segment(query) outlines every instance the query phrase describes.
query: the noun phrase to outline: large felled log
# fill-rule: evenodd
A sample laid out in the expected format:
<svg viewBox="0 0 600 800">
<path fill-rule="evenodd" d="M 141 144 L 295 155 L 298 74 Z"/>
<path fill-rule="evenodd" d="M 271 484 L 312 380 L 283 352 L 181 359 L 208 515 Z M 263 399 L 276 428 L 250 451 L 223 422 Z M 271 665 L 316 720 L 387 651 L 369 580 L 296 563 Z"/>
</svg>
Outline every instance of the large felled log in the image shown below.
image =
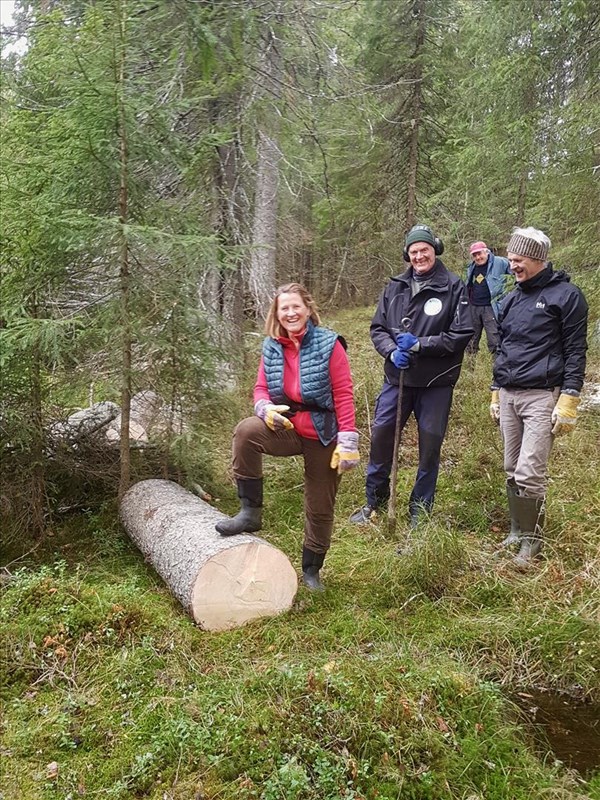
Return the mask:
<svg viewBox="0 0 600 800">
<path fill-rule="evenodd" d="M 226 515 L 171 481 L 161 480 L 145 480 L 134 485 L 121 500 L 120 513 L 125 529 L 168 586 L 173 594 L 190 613 L 199 626 L 207 630 L 222 630 L 236 627 L 256 618 L 274 615 L 290 608 L 297 590 L 297 576 L 288 558 L 279 550 L 258 537 L 245 535 L 223 538 L 215 531 L 215 523 Z"/>
</svg>

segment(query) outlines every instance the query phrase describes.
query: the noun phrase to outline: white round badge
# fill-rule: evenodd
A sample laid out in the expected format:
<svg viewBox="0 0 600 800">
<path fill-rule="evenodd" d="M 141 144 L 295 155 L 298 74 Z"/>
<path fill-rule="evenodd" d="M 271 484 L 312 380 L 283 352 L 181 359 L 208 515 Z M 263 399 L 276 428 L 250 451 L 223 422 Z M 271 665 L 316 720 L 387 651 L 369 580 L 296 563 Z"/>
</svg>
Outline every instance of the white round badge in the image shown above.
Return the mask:
<svg viewBox="0 0 600 800">
<path fill-rule="evenodd" d="M 438 298 L 431 298 L 424 304 L 424 313 L 428 316 L 434 316 L 440 313 L 442 309 L 442 301 Z"/>
</svg>

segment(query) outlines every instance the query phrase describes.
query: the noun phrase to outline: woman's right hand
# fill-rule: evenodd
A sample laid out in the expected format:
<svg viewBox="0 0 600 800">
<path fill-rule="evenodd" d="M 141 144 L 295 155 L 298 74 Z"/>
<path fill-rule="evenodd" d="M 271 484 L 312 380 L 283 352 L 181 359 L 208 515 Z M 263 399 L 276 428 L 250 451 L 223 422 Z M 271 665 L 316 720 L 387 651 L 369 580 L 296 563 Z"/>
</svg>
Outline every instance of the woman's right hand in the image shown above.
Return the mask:
<svg viewBox="0 0 600 800">
<path fill-rule="evenodd" d="M 286 417 L 282 415 L 291 408 L 287 405 L 277 405 L 269 403 L 266 399 L 256 401 L 254 408 L 255 414 L 264 421 L 269 428 L 274 431 L 286 429 L 293 430 L 295 425 Z"/>
</svg>

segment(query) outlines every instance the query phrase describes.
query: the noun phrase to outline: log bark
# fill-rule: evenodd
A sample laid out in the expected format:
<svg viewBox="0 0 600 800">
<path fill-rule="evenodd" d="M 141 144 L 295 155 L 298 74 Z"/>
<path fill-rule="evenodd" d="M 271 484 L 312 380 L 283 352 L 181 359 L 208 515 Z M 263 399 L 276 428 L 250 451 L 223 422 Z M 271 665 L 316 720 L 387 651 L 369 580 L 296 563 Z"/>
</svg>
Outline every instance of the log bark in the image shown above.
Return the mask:
<svg viewBox="0 0 600 800">
<path fill-rule="evenodd" d="M 262 539 L 246 534 L 227 538 L 220 537 L 213 526 L 226 515 L 171 481 L 153 479 L 140 482 L 129 489 L 121 500 L 120 513 L 123 525 L 133 540 L 176 597 L 201 628 L 213 631 L 231 629 L 257 618 L 278 614 L 291 608 L 298 586 L 296 573 L 285 554 Z"/>
</svg>

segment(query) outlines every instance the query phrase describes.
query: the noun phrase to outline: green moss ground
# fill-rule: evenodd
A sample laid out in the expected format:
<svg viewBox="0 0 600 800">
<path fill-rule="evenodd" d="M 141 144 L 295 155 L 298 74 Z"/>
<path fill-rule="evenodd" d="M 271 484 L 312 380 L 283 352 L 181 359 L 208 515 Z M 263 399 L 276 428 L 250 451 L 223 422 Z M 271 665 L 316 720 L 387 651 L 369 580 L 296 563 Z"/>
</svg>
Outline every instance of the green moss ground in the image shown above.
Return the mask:
<svg viewBox="0 0 600 800">
<path fill-rule="evenodd" d="M 384 523 L 357 530 L 346 519 L 363 500 L 364 467 L 342 480 L 334 542 L 324 570 L 327 593 L 314 596 L 301 588 L 290 613 L 218 635 L 197 629 L 126 537 L 109 502 L 101 512 L 71 517 L 32 553 L 31 544 L 10 542 L 12 580 L 2 592 L 3 663 L 2 800 L 74 800 L 79 797 L 163 800 L 430 800 L 501 800 L 600 797 L 600 774 L 585 781 L 548 757 L 542 762 L 505 689 L 532 685 L 561 689 L 600 701 L 600 505 L 598 495 L 600 414 L 587 411 L 573 435 L 557 441 L 552 458 L 546 558 L 530 575 L 514 572 L 508 556 L 494 551 L 507 522 L 499 434 L 487 418 L 489 357 L 481 353 L 473 369 L 464 371 L 456 391 L 434 514 L 409 556 L 399 559 Z M 186 454 L 190 477 L 216 494 L 221 509 L 233 512 L 237 501 L 228 478 L 229 431 L 250 406 L 250 387 L 256 365 L 256 337 L 252 336 L 247 389 L 214 409 L 197 428 L 203 459 Z M 286 552 L 299 568 L 302 524 L 302 471 L 299 459 L 268 460 L 264 537 Z M 369 422 L 382 371 L 367 335 L 372 308 L 339 313 L 327 322 L 348 337 L 365 463 L 368 450 Z M 405 505 L 416 465 L 414 428 L 409 426 L 402 447 L 398 500 Z M 591 378 L 598 369 L 598 352 L 591 351 Z M 406 535 L 402 519 L 397 536 Z"/>
</svg>

